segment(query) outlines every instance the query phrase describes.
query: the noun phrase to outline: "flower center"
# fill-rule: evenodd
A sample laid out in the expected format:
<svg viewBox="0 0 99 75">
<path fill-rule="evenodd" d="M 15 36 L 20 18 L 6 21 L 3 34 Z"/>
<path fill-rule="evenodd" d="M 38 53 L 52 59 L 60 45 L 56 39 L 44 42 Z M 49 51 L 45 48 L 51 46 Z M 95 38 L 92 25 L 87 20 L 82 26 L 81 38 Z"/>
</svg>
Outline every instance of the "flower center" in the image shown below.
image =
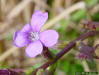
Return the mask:
<svg viewBox="0 0 99 75">
<path fill-rule="evenodd" d="M 30 32 L 29 40 L 30 39 L 32 41 L 38 40 L 39 38 L 39 36 L 37 32 Z"/>
</svg>

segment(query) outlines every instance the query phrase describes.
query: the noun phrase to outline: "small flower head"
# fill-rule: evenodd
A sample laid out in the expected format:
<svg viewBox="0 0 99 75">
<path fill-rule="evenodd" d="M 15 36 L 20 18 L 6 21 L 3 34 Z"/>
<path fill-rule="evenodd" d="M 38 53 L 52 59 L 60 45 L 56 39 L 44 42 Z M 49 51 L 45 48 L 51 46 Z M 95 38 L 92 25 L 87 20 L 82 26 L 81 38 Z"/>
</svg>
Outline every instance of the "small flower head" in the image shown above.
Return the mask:
<svg viewBox="0 0 99 75">
<path fill-rule="evenodd" d="M 48 30 L 41 32 L 40 31 L 43 25 L 44 25 L 48 18 L 48 13 L 46 13 L 48 12 L 44 13 L 41 11 L 38 11 L 34 12 L 33 16 L 32 14 L 31 22 L 30 24 L 26 24 L 20 31 L 16 31 L 14 35 L 14 45 L 18 47 L 22 47 L 27 46 L 26 50 L 25 51 L 26 55 L 30 57 L 34 57 L 38 55 L 39 54 L 41 54 L 43 49 L 43 45 L 46 47 L 50 47 L 54 46 L 57 42 L 59 37 L 59 34 L 54 30 Z"/>
<path fill-rule="evenodd" d="M 81 58 L 82 59 L 88 59 L 88 60 L 93 62 L 94 57 L 93 56 L 95 49 L 92 47 L 90 47 L 82 42 L 81 41 L 78 47 L 78 49 L 80 52 L 77 57 Z"/>
<path fill-rule="evenodd" d="M 82 59 L 87 59 L 88 58 L 85 54 L 81 53 L 80 52 L 77 56 L 77 58 Z"/>
</svg>

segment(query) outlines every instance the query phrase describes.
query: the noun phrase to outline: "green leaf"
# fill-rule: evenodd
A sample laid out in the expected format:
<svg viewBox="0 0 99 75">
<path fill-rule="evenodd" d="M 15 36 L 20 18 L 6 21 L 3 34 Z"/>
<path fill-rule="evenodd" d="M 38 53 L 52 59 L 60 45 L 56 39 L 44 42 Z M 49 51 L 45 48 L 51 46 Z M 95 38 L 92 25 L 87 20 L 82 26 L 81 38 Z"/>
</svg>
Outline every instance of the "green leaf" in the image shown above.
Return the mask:
<svg viewBox="0 0 99 75">
<path fill-rule="evenodd" d="M 55 56 L 59 51 L 60 50 L 51 49 L 50 50 Z"/>
<path fill-rule="evenodd" d="M 99 21 L 99 13 L 95 13 L 92 17 L 94 21 Z"/>
<path fill-rule="evenodd" d="M 59 61 L 59 66 L 65 73 L 67 75 L 69 74 L 71 66 L 70 68 L 70 61 L 66 60 L 67 61 Z"/>
<path fill-rule="evenodd" d="M 57 61 L 56 63 L 52 64 L 49 68 L 48 74 L 50 75 L 54 75 L 57 67 Z"/>
<path fill-rule="evenodd" d="M 74 13 L 73 14 L 71 18 L 71 20 L 72 20 L 76 22 L 78 22 L 82 19 L 83 19 L 87 18 L 87 14 L 85 10 L 84 9 L 80 9 L 82 10 L 79 10 Z"/>
<path fill-rule="evenodd" d="M 48 20 L 50 20 L 54 17 L 53 12 L 49 11 L 48 17 L 49 15 Z"/>
<path fill-rule="evenodd" d="M 77 30 L 72 29 L 72 30 L 67 31 L 65 35 L 69 35 L 67 36 L 66 37 L 65 39 L 71 40 L 75 39 L 78 35 L 78 34 Z M 71 35 L 70 36 L 70 34 L 71 34 Z"/>
<path fill-rule="evenodd" d="M 32 66 L 33 68 L 34 69 L 35 69 L 41 66 L 43 64 L 40 63 L 38 63 Z"/>
<path fill-rule="evenodd" d="M 77 64 L 79 63 L 75 61 L 74 65 L 73 63 L 71 67 L 71 72 L 72 74 L 70 75 L 75 75 L 75 72 L 84 72 L 84 70 L 81 64 Z"/>
<path fill-rule="evenodd" d="M 5 38 L 6 41 L 8 41 L 12 39 L 13 35 L 13 33 L 9 33 Z"/>
<path fill-rule="evenodd" d="M 89 8 L 94 7 L 92 6 L 96 5 L 97 2 L 98 4 L 99 0 L 85 0 L 86 3 Z"/>
<path fill-rule="evenodd" d="M 54 1 L 55 0 L 47 0 L 47 4 L 50 6 L 52 6 L 52 5 Z"/>
</svg>

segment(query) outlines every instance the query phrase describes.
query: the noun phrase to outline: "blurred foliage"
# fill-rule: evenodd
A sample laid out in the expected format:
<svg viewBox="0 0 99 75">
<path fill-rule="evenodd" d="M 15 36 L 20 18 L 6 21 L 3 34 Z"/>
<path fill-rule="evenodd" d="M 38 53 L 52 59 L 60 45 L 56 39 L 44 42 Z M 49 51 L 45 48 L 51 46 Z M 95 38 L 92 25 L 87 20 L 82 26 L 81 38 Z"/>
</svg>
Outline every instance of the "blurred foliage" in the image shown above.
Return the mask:
<svg viewBox="0 0 99 75">
<path fill-rule="evenodd" d="M 66 75 L 75 75 L 75 72 L 84 72 L 84 70 L 81 64 L 78 64 L 81 62 L 75 61 L 71 61 L 67 59 L 66 59 L 62 61 L 59 61 L 59 68 L 63 71 L 64 71 Z"/>
<path fill-rule="evenodd" d="M 79 10 L 72 14 L 71 20 L 76 21 L 74 22 L 79 22 L 83 19 L 87 18 L 87 15 L 86 10 L 82 9 L 80 10 Z"/>
<path fill-rule="evenodd" d="M 3 63 L 0 63 L 0 69 L 11 68 L 11 66 L 9 65 L 3 65 Z"/>
<path fill-rule="evenodd" d="M 13 40 L 13 33 L 9 33 L 5 38 L 6 42 L 7 41 Z"/>
<path fill-rule="evenodd" d="M 54 0 L 47 0 L 47 4 L 51 7 L 52 5 Z"/>
<path fill-rule="evenodd" d="M 88 7 L 90 8 L 97 4 L 99 1 L 99 0 L 93 0 L 95 1 L 91 0 L 85 0 L 85 2 L 86 2 Z"/>
<path fill-rule="evenodd" d="M 97 70 L 96 66 L 97 66 L 94 60 L 94 62 L 87 61 L 89 67 L 92 71 L 96 71 Z"/>
<path fill-rule="evenodd" d="M 96 14 L 92 15 L 93 20 L 95 21 L 99 21 L 99 13 L 94 13 Z"/>
<path fill-rule="evenodd" d="M 49 15 L 48 20 L 50 20 L 54 17 L 53 12 L 49 11 L 48 14 L 49 12 L 48 17 Z"/>
</svg>

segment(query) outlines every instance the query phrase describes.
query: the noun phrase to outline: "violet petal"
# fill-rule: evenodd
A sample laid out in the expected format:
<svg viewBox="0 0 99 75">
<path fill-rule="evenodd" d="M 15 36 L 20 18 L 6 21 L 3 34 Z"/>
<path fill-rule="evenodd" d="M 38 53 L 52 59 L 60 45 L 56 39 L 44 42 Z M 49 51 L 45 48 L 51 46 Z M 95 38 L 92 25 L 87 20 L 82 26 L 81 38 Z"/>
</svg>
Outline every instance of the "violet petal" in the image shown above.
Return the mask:
<svg viewBox="0 0 99 75">
<path fill-rule="evenodd" d="M 43 44 L 47 47 L 51 47 L 55 45 L 57 43 L 59 36 L 59 34 L 54 30 L 47 30 L 42 32 L 41 32 L 39 36 L 40 36 L 40 39 Z"/>
<path fill-rule="evenodd" d="M 47 20 L 48 18 L 48 13 L 46 13 L 48 12 L 44 13 L 41 11 L 38 11 L 34 12 L 33 16 L 32 14 L 31 23 L 32 27 L 35 32 L 40 32 L 40 30 Z"/>
<path fill-rule="evenodd" d="M 14 33 L 13 40 L 15 40 L 19 31 L 17 31 Z"/>
<path fill-rule="evenodd" d="M 27 38 L 27 34 L 22 32 L 18 32 L 15 39 L 14 40 L 14 45 L 18 47 L 23 47 L 29 43 L 28 39 Z"/>
<path fill-rule="evenodd" d="M 25 25 L 21 30 L 21 32 L 30 32 L 31 30 L 31 26 L 29 24 L 25 24 Z"/>
<path fill-rule="evenodd" d="M 37 56 L 37 55 L 42 53 L 43 47 L 40 41 L 34 41 L 34 42 L 28 45 L 25 51 L 26 55 L 29 57 L 33 57 Z"/>
</svg>

